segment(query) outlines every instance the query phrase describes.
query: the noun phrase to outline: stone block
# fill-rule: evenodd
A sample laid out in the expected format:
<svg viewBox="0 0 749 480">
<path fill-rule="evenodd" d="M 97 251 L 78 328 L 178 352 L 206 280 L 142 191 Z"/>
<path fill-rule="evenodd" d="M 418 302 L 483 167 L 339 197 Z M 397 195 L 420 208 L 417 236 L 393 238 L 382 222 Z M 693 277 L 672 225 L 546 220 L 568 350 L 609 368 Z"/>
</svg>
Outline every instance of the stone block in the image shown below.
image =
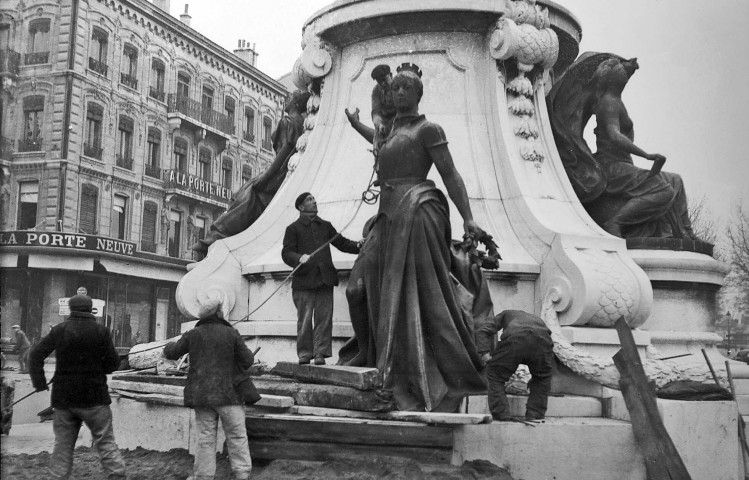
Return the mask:
<svg viewBox="0 0 749 480">
<path fill-rule="evenodd" d="M 548 403 L 547 417 L 602 417 L 602 405 L 601 400 L 597 398 L 569 395 L 558 397 L 550 395 Z M 479 414 L 489 414 L 489 409 L 487 396 L 472 396 L 468 397 L 468 413 Z M 508 395 L 508 399 L 510 404 L 510 411 L 512 416 L 524 416 L 528 397 L 516 395 Z"/>
</svg>

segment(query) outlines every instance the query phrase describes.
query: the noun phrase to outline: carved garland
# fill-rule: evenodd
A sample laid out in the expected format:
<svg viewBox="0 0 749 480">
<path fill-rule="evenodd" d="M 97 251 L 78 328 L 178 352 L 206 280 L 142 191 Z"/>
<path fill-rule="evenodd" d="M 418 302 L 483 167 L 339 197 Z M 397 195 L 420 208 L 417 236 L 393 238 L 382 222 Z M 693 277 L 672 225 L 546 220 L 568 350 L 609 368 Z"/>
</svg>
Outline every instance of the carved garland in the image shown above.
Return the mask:
<svg viewBox="0 0 749 480">
<path fill-rule="evenodd" d="M 533 84 L 527 75 L 538 65 L 544 69 L 550 69 L 558 59 L 559 43 L 556 34 L 551 28 L 547 9 L 543 9 L 536 4 L 535 0 L 511 1 L 507 14 L 499 19 L 490 33 L 489 42 L 489 51 L 493 58 L 504 61 L 515 58 L 517 65 L 517 75 L 506 84 L 508 107 L 514 121 L 514 132 L 519 141 L 520 154 L 523 159 L 534 162 L 539 169 L 544 157 L 543 149 L 538 140 L 540 130 L 535 117 L 535 109 L 533 101 L 534 91 Z"/>
</svg>

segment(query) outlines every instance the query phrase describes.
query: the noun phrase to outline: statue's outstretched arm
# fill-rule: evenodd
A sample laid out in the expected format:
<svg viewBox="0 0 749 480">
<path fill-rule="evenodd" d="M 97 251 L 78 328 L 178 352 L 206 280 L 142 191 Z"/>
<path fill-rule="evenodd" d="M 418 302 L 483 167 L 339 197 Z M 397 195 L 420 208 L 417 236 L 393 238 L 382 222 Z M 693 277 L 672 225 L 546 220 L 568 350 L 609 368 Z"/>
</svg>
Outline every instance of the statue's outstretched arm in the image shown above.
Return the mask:
<svg viewBox="0 0 749 480">
<path fill-rule="evenodd" d="M 366 125 L 361 122 L 359 116 L 359 110 L 357 107 L 353 112 L 349 112 L 349 110 L 345 108 L 345 113 L 352 127 L 366 140 L 371 144 L 373 143 L 374 132 L 373 128 Z"/>
</svg>

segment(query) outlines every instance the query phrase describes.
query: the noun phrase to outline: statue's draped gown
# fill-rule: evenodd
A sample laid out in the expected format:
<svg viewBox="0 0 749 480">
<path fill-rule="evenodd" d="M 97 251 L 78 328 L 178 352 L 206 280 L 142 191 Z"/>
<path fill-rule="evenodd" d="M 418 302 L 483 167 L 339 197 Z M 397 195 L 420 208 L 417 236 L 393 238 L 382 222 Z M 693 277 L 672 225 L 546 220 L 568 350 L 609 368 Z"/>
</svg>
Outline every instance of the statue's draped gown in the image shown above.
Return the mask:
<svg viewBox="0 0 749 480">
<path fill-rule="evenodd" d="M 357 325 L 366 325 L 368 339 L 358 339 L 360 347 L 367 350 L 367 366 L 377 366 L 383 379 L 383 388 L 392 390 L 399 410 L 441 411 L 454 412 L 466 394 L 482 394 L 486 392 L 486 383 L 480 372 L 481 361 L 474 342 L 474 317 L 492 315 L 492 309 L 485 283 L 478 268 L 452 249 L 448 205 L 445 197 L 424 174 L 408 175 L 414 172 L 426 172 L 431 164 L 428 149 L 448 143 L 440 126 L 427 121 L 423 115 L 397 118 L 391 133 L 379 153 L 381 190 L 379 210 L 362 251 L 353 269 L 350 282 L 358 282 L 367 289 L 360 309 L 351 304 L 352 322 L 357 332 Z"/>
</svg>

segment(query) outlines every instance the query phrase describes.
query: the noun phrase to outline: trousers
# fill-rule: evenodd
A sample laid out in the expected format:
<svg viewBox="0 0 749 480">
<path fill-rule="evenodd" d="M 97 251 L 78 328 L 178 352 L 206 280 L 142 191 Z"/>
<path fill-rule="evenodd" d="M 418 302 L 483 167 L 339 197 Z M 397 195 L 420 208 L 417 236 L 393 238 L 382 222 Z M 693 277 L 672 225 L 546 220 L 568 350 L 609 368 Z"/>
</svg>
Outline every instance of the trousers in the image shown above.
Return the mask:
<svg viewBox="0 0 749 480">
<path fill-rule="evenodd" d="M 526 408 L 526 417 L 530 419 L 544 418 L 546 412 L 553 368 L 553 342 L 550 337 L 538 335 L 530 332 L 524 332 L 502 340 L 492 354 L 492 358 L 487 363 L 488 395 L 489 408 L 493 418 L 506 420 L 510 417 L 509 404 L 505 391 L 505 384 L 515 372 L 520 364 L 527 365 L 532 377 L 528 385 L 530 393 Z"/>
<path fill-rule="evenodd" d="M 297 310 L 298 319 L 297 324 L 297 353 L 299 358 L 308 360 L 314 357 L 332 357 L 332 325 L 333 303 L 333 286 L 323 286 L 315 289 L 306 290 L 292 289 L 292 297 Z"/>
<path fill-rule="evenodd" d="M 93 446 L 97 450 L 102 466 L 109 479 L 126 478 L 126 468 L 123 458 L 115 441 L 113 432 L 112 415 L 109 405 L 100 405 L 98 406 L 81 408 L 77 407 L 66 409 L 54 408 L 53 419 L 53 430 L 55 437 L 55 441 L 49 467 L 50 477 L 54 479 L 67 479 L 70 475 L 73 463 L 74 448 L 82 423 L 85 423 L 91 432 L 93 439 Z"/>
<path fill-rule="evenodd" d="M 198 443 L 195 455 L 193 471 L 195 480 L 209 480 L 214 478 L 216 467 L 216 452 L 218 421 L 220 417 L 226 440 L 231 468 L 237 480 L 245 480 L 249 479 L 252 467 L 249 445 L 246 429 L 244 408 L 240 405 L 225 405 L 210 407 L 194 407 L 198 436 Z"/>
</svg>

